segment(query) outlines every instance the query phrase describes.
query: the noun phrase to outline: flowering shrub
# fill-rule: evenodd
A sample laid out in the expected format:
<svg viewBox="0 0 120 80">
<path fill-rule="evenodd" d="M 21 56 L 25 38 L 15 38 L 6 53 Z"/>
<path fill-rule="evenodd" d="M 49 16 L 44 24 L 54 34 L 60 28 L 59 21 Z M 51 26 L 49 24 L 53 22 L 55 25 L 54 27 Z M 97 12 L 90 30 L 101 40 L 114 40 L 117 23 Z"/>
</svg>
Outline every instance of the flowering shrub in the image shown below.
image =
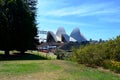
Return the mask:
<svg viewBox="0 0 120 80">
<path fill-rule="evenodd" d="M 116 61 L 111 60 L 113 61 L 111 61 L 112 69 L 114 71 L 120 73 L 120 62 Z"/>
<path fill-rule="evenodd" d="M 105 68 L 109 69 L 115 72 L 120 73 L 120 62 L 112 60 L 106 60 L 104 61 L 102 66 Z"/>
</svg>

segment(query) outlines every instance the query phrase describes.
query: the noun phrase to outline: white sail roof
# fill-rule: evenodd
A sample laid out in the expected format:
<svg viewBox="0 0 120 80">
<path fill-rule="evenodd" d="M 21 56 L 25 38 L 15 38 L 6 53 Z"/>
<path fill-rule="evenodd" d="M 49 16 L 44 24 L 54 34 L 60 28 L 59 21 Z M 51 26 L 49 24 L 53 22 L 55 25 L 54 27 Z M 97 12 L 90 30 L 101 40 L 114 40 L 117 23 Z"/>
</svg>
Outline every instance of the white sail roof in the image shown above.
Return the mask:
<svg viewBox="0 0 120 80">
<path fill-rule="evenodd" d="M 70 41 L 74 41 L 72 42 L 78 41 L 76 42 L 88 41 L 86 39 L 81 33 L 79 29 L 80 28 L 77 28 L 73 29 L 73 30 L 70 36 Z"/>
<path fill-rule="evenodd" d="M 47 36 L 47 42 L 57 42 L 57 40 L 56 36 L 52 31 L 48 31 Z"/>
<path fill-rule="evenodd" d="M 62 41 L 62 35 L 65 34 L 66 34 L 66 32 L 64 28 L 63 27 L 59 27 L 56 33 L 56 36 L 58 41 Z"/>
<path fill-rule="evenodd" d="M 73 29 L 73 30 L 70 35 L 69 37 L 68 33 L 67 35 L 65 29 L 62 27 L 58 28 L 58 29 L 56 33 L 56 35 L 51 31 L 50 30 L 47 34 L 47 42 L 56 42 L 60 41 L 61 42 L 69 42 L 70 41 L 75 42 L 79 42 L 88 41 L 86 39 L 81 33 L 79 29 L 80 28 L 77 28 Z"/>
</svg>

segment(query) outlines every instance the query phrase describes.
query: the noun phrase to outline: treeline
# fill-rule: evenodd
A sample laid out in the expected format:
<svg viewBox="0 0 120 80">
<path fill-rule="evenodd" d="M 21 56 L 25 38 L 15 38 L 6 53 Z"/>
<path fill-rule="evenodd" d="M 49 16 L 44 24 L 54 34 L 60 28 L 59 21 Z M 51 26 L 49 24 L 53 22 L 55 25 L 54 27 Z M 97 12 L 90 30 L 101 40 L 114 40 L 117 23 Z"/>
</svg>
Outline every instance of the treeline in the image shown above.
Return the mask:
<svg viewBox="0 0 120 80">
<path fill-rule="evenodd" d="M 92 44 L 84 45 L 86 46 L 81 46 L 77 49 L 73 48 L 72 50 L 72 54 L 70 58 L 72 61 L 77 61 L 78 63 L 85 64 L 87 66 L 95 67 L 99 66 L 103 66 L 102 67 L 110 69 L 116 72 L 119 72 L 120 74 L 120 36 L 118 36 L 114 39 L 110 39 L 110 40 L 103 43 Z"/>
</svg>

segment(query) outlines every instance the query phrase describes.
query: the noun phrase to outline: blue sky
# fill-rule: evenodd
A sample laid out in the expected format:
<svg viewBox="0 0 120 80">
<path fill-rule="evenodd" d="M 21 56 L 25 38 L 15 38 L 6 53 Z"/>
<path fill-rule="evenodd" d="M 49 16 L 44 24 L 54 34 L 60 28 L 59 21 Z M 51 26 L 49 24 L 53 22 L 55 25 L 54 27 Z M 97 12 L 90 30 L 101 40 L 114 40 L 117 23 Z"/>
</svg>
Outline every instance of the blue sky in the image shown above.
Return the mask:
<svg viewBox="0 0 120 80">
<path fill-rule="evenodd" d="M 37 25 L 39 30 L 53 31 L 55 34 L 58 27 L 64 27 L 67 33 L 67 34 L 71 35 L 70 34 L 74 28 L 79 27 L 81 32 L 87 39 L 88 41 L 91 37 L 94 40 L 98 40 L 101 38 L 105 40 L 107 40 L 111 38 L 115 38 L 116 36 L 120 35 L 120 0 L 38 0 L 37 9 Z"/>
</svg>

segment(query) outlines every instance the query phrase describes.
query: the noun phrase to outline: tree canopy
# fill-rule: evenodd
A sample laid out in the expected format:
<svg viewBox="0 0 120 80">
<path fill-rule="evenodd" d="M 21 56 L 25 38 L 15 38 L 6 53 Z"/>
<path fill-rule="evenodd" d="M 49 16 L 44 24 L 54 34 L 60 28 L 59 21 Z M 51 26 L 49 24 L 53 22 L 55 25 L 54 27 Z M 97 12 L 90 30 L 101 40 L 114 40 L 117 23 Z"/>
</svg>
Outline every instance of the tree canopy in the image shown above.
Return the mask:
<svg viewBox="0 0 120 80">
<path fill-rule="evenodd" d="M 35 21 L 35 12 L 34 12 L 30 9 L 28 4 L 27 4 L 22 0 L 0 0 L 0 50 L 4 50 L 6 54 L 9 54 L 9 51 L 12 50 L 17 50 L 23 52 L 30 49 L 31 51 L 31 49 L 35 49 L 36 45 L 38 42 L 37 38 L 36 40 L 37 34 L 37 29 Z"/>
</svg>

